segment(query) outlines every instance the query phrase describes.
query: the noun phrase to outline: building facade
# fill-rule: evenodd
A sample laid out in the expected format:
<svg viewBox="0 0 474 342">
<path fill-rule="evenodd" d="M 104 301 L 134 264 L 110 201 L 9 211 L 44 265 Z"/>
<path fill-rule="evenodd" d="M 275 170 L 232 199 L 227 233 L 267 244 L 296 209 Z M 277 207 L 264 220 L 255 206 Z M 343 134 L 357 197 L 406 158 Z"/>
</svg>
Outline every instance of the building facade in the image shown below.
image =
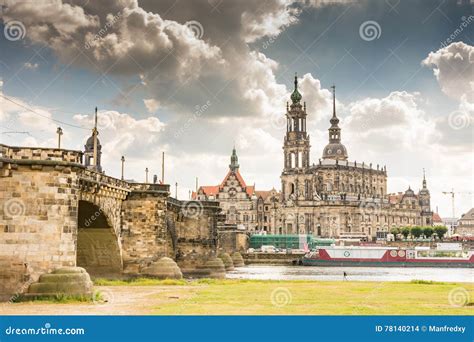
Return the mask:
<svg viewBox="0 0 474 342">
<path fill-rule="evenodd" d="M 267 191 L 255 191 L 255 185 L 247 185 L 239 171 L 238 157 L 234 146 L 231 157 L 231 161 L 228 172 L 220 184 L 212 186 L 200 186 L 197 191 L 192 193 L 192 198 L 198 200 L 213 201 L 211 200 L 219 201 L 222 212 L 226 217 L 225 224 L 237 225 L 240 228 L 250 232 L 265 231 L 270 231 L 270 228 L 276 224 L 278 206 L 280 195 L 275 189 Z"/>
<path fill-rule="evenodd" d="M 251 187 L 246 186 L 238 170 L 237 158 L 234 148 L 229 172 L 220 186 L 212 187 L 201 187 L 196 195 L 198 199 L 214 199 L 220 201 L 228 222 L 249 222 L 244 227 L 250 231 L 264 231 L 274 234 L 310 234 L 322 237 L 335 238 L 355 238 L 369 240 L 376 238 L 384 238 L 391 229 L 406 226 L 430 226 L 434 223 L 430 203 L 430 194 L 424 172 L 421 189 L 417 193 L 409 187 L 406 191 L 393 194 L 387 194 L 387 167 L 363 162 L 349 161 L 348 150 L 342 142 L 342 134 L 336 112 L 335 87 L 333 87 L 333 111 L 328 132 L 328 143 L 323 149 L 321 158 L 315 163 L 310 163 L 311 147 L 306 122 L 308 114 L 298 87 L 298 80 L 295 75 L 294 90 L 291 96 L 291 104 L 287 104 L 286 118 L 287 122 L 283 143 L 284 163 L 281 175 L 281 194 L 274 190 L 260 192 Z"/>
<path fill-rule="evenodd" d="M 456 227 L 455 233 L 463 237 L 474 237 L 474 208 L 471 208 L 468 212 L 462 215 L 458 222 L 457 229 Z"/>
<path fill-rule="evenodd" d="M 284 165 L 281 177 L 281 185 L 282 191 L 280 216 L 283 233 L 292 234 L 311 234 L 323 237 L 358 238 L 369 240 L 376 237 L 383 238 L 393 228 L 404 226 L 425 225 L 432 225 L 432 213 L 430 205 L 430 195 L 424 175 L 422 183 L 422 188 L 417 194 L 410 188 L 403 193 L 387 194 L 387 168 L 383 166 L 349 161 L 348 152 L 342 141 L 341 130 L 336 112 L 335 89 L 333 85 L 333 111 L 328 132 L 328 143 L 322 151 L 322 156 L 316 164 L 310 164 L 310 139 L 306 129 L 306 106 L 298 89 L 298 81 L 295 76 L 295 87 L 291 97 L 291 103 L 287 108 L 287 130 L 283 141 Z"/>
</svg>

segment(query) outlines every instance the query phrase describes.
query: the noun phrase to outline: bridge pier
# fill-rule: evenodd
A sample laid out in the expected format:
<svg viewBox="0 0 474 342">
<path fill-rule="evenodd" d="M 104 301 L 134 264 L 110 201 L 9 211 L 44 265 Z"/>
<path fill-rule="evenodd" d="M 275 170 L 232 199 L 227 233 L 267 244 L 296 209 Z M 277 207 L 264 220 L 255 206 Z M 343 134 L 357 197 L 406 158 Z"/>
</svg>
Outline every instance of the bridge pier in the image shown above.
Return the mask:
<svg viewBox="0 0 474 342">
<path fill-rule="evenodd" d="M 156 261 L 162 257 L 169 257 L 174 258 L 174 253 L 166 227 L 166 201 L 169 194 L 169 185 L 155 184 L 133 184 L 133 189 L 123 203 L 122 208 L 122 241 L 124 274 L 129 275 L 139 275 L 142 269 L 149 266 L 152 262 Z"/>
</svg>

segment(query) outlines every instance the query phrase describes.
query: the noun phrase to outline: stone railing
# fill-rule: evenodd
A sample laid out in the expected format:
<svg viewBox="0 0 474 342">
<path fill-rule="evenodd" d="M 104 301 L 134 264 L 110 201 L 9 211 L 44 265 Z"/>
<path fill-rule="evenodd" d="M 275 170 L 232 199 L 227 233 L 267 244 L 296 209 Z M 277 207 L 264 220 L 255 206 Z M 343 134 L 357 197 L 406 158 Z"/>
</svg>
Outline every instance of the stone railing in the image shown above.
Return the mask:
<svg viewBox="0 0 474 342">
<path fill-rule="evenodd" d="M 219 202 L 215 201 L 210 201 L 188 200 L 179 200 L 169 196 L 167 200 L 168 204 L 173 205 L 177 207 L 181 207 L 188 208 L 195 207 L 196 205 L 202 208 L 215 209 L 219 209 Z"/>
<path fill-rule="evenodd" d="M 83 152 L 74 150 L 70 150 L 49 148 L 23 147 L 13 147 L 1 144 L 0 145 L 0 158 L 4 158 L 14 160 L 20 160 L 51 161 L 58 161 L 78 164 L 82 164 L 82 160 Z"/>
<path fill-rule="evenodd" d="M 84 169 L 80 177 L 82 180 L 98 184 L 118 188 L 128 190 L 130 190 L 130 183 L 92 170 Z"/>
<path fill-rule="evenodd" d="M 139 192 L 151 192 L 164 193 L 168 193 L 169 195 L 170 186 L 169 184 L 149 183 L 128 183 L 129 186 L 132 191 Z"/>
</svg>

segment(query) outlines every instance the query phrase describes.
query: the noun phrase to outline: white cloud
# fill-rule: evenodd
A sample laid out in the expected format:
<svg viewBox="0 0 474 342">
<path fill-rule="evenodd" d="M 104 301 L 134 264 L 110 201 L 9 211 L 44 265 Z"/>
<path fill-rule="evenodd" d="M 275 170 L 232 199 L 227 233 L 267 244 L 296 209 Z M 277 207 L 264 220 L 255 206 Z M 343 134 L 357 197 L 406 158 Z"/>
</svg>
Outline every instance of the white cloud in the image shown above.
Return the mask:
<svg viewBox="0 0 474 342">
<path fill-rule="evenodd" d="M 160 106 L 160 102 L 154 99 L 143 99 L 144 103 L 149 113 L 155 113 L 158 109 Z"/>
<path fill-rule="evenodd" d="M 433 68 L 433 72 L 436 77 L 443 92 L 454 99 L 460 99 L 464 95 L 469 102 L 474 102 L 474 46 L 469 45 L 462 42 L 456 42 L 429 54 L 422 62 L 423 65 Z"/>
</svg>

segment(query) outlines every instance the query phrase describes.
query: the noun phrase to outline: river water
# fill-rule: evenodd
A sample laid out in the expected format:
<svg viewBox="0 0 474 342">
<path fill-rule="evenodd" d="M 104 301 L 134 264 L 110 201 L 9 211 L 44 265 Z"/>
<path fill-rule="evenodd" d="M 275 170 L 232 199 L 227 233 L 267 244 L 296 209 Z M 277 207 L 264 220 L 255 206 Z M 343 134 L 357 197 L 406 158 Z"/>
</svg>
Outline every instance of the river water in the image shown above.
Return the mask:
<svg viewBox="0 0 474 342">
<path fill-rule="evenodd" d="M 227 273 L 227 278 L 232 279 L 248 279 L 271 280 L 311 280 L 334 281 L 343 279 L 343 272 L 347 273 L 347 280 L 362 281 L 399 281 L 426 280 L 448 282 L 474 282 L 474 269 L 460 268 L 410 268 L 356 267 L 327 267 L 305 266 L 248 265 L 243 267 L 237 268 L 233 271 Z"/>
</svg>

